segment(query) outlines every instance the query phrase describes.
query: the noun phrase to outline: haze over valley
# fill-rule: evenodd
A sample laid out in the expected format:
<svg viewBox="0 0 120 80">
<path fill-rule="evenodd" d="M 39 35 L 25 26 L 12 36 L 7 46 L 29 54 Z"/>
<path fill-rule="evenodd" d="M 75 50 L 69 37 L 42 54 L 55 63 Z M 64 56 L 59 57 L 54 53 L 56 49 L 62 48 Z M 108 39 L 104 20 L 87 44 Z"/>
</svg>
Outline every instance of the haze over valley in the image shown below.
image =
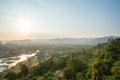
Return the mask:
<svg viewBox="0 0 120 80">
<path fill-rule="evenodd" d="M 120 0 L 0 0 L 0 80 L 120 80 Z"/>
</svg>

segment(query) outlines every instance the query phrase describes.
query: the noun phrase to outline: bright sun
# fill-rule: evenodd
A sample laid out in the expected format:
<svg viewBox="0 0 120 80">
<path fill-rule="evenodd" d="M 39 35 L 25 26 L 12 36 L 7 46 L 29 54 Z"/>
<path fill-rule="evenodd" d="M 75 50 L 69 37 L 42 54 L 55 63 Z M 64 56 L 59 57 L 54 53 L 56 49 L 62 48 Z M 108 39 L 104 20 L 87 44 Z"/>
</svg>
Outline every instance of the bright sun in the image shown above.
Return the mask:
<svg viewBox="0 0 120 80">
<path fill-rule="evenodd" d="M 16 23 L 17 28 L 21 34 L 22 33 L 27 34 L 31 33 L 32 29 L 32 22 L 30 20 L 24 19 L 18 19 Z"/>
</svg>

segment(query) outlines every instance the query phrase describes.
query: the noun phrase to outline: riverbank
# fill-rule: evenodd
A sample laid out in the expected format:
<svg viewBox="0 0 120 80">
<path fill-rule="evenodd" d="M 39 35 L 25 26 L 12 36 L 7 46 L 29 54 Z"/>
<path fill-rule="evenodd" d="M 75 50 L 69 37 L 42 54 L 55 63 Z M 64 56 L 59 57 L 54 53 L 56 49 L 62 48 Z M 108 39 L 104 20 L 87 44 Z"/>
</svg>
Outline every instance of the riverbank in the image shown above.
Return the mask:
<svg viewBox="0 0 120 80">
<path fill-rule="evenodd" d="M 12 67 L 13 67 L 19 63 L 27 60 L 32 57 L 34 57 L 37 53 L 38 55 L 39 50 L 38 50 L 34 53 L 24 55 L 20 55 L 15 57 L 1 58 L 0 61 L 0 72 L 2 72 L 11 68 Z"/>
</svg>

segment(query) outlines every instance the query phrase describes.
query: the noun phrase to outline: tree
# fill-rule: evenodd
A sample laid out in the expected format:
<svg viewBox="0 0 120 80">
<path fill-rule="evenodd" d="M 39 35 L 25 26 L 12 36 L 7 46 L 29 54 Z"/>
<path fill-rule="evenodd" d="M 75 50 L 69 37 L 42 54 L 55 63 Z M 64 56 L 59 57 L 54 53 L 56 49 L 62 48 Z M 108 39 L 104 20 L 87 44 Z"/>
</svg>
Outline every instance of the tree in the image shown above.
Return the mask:
<svg viewBox="0 0 120 80">
<path fill-rule="evenodd" d="M 119 69 L 120 69 L 118 64 L 120 64 L 120 62 L 116 62 L 119 60 L 120 60 L 120 37 L 119 39 L 111 40 L 108 42 L 104 48 L 104 51 L 103 52 L 99 54 L 94 58 L 93 59 L 89 66 L 89 68 L 86 75 L 87 75 L 87 79 L 92 80 L 100 80 L 109 78 L 109 80 L 115 79 L 115 80 L 119 78 L 120 78 L 119 76 L 120 74 L 118 73 L 120 73 Z"/>
<path fill-rule="evenodd" d="M 28 67 L 24 64 L 20 64 L 20 72 L 18 73 L 18 77 L 22 77 L 23 75 L 23 77 L 28 75 L 29 71 Z"/>
<path fill-rule="evenodd" d="M 72 71 L 71 68 L 67 67 L 65 69 L 64 67 L 63 74 L 66 80 L 74 80 L 75 79 L 75 75 Z"/>
<path fill-rule="evenodd" d="M 15 80 L 16 78 L 16 74 L 15 73 L 10 71 L 11 72 L 7 72 L 4 76 L 3 78 L 9 80 Z"/>
<path fill-rule="evenodd" d="M 111 69 L 112 74 L 115 78 L 115 80 L 116 80 L 120 79 L 120 60 L 118 61 L 115 63 L 114 63 L 112 68 Z"/>
<path fill-rule="evenodd" d="M 75 80 L 76 76 L 76 75 L 79 71 L 82 75 L 82 77 L 86 78 L 85 77 L 83 74 L 87 73 L 86 72 L 87 67 L 85 63 L 84 63 L 78 59 L 71 58 L 73 59 L 69 59 L 67 62 L 67 65 L 65 69 L 64 67 L 63 73 L 66 79 L 68 80 L 72 79 L 70 80 Z"/>
</svg>

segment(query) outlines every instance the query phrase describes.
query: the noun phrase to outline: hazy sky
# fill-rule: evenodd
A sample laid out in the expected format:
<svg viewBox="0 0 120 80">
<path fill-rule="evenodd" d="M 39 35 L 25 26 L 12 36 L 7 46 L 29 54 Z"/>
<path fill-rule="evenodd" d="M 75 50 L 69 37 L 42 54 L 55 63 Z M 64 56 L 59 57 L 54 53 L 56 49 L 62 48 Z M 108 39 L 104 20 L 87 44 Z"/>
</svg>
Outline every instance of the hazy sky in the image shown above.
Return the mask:
<svg viewBox="0 0 120 80">
<path fill-rule="evenodd" d="M 37 37 L 39 36 L 40 38 L 49 37 L 95 37 L 113 35 L 120 36 L 120 0 L 0 0 L 0 39 L 15 39 L 26 38 L 26 34 L 27 36 L 29 33 L 29 37 Z M 22 29 L 20 28 L 21 26 L 22 28 Z M 27 29 L 26 27 L 27 25 Z"/>
</svg>

